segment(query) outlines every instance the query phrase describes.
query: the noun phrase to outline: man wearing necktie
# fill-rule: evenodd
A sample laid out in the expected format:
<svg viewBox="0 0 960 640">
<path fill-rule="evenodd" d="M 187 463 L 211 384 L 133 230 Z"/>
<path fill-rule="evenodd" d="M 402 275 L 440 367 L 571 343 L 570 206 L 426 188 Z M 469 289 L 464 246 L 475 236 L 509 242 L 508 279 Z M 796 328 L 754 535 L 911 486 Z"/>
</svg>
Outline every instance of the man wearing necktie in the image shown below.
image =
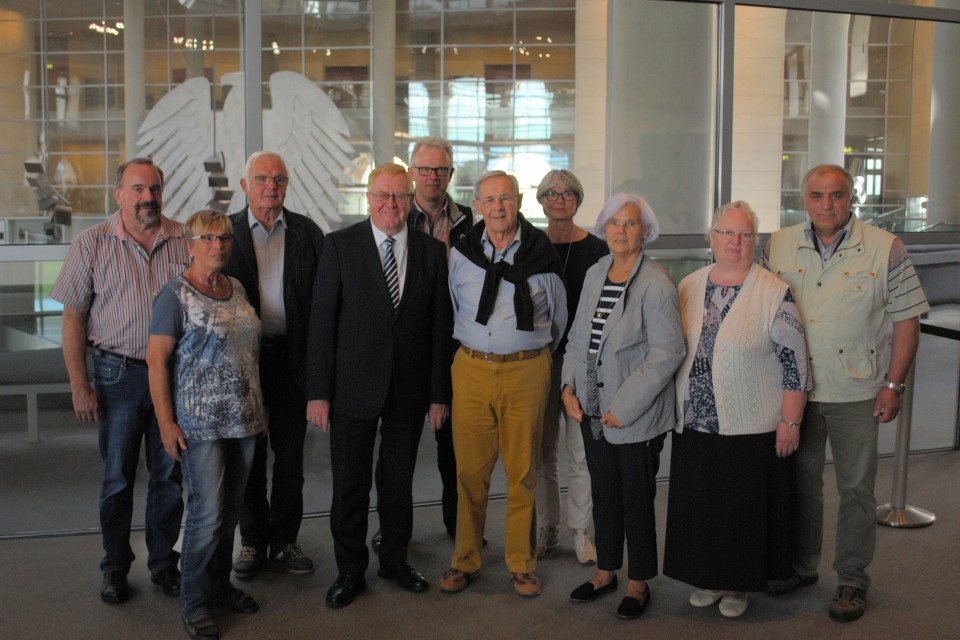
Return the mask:
<svg viewBox="0 0 960 640">
<path fill-rule="evenodd" d="M 377 506 L 383 538 L 379 551 L 379 577 L 394 581 L 409 592 L 424 592 L 429 587 L 424 577 L 407 563 L 407 548 L 412 532 L 412 479 L 425 414 L 433 431 L 440 427 L 449 412 L 450 394 L 449 347 L 452 313 L 447 284 L 446 250 L 442 242 L 406 225 L 413 185 L 404 168 L 393 163 L 375 167 L 368 180 L 369 219 L 327 235 L 317 274 L 308 346 L 307 387 L 307 419 L 330 434 L 333 493 L 331 527 L 339 576 L 325 596 L 328 607 L 346 607 L 366 586 L 364 575 L 368 564 L 367 523 L 375 441 L 379 424 L 381 439 L 379 457 L 383 478 Z"/>
</svg>

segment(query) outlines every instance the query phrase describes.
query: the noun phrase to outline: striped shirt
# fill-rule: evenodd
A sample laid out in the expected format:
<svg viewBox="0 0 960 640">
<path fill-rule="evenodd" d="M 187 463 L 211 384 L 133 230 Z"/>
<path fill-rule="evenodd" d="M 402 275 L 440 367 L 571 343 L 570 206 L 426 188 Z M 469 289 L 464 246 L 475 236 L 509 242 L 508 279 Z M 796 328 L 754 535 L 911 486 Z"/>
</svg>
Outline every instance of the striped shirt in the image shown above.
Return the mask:
<svg viewBox="0 0 960 640">
<path fill-rule="evenodd" d="M 80 234 L 72 244 L 51 293 L 51 297 L 86 316 L 86 331 L 88 344 L 133 358 L 145 359 L 153 299 L 163 285 L 183 272 L 190 262 L 182 224 L 162 217 L 160 232 L 149 254 L 126 232 L 118 211 L 104 221 Z"/>
<path fill-rule="evenodd" d="M 626 282 L 620 283 L 615 283 L 606 277 L 591 325 L 591 334 L 588 352 L 592 354 L 598 352 L 602 335 L 607 319 L 626 288 Z"/>
</svg>

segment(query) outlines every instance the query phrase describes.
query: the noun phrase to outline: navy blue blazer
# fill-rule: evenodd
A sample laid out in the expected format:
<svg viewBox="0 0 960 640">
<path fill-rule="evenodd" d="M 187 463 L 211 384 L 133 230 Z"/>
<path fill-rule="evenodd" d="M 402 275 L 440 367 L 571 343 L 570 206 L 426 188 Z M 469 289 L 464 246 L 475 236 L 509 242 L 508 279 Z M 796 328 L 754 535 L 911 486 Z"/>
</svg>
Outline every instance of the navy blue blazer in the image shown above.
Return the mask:
<svg viewBox="0 0 960 640">
<path fill-rule="evenodd" d="M 416 229 L 408 229 L 406 274 L 399 307 L 394 310 L 386 284 L 370 218 L 327 235 L 314 290 L 309 337 L 306 393 L 308 400 L 330 400 L 333 412 L 353 419 L 370 420 L 381 414 L 391 388 L 398 413 L 406 420 L 422 420 L 431 403 L 449 404 L 451 397 L 449 346 L 452 327 L 452 306 L 448 289 L 446 252 L 443 243 Z"/>
</svg>

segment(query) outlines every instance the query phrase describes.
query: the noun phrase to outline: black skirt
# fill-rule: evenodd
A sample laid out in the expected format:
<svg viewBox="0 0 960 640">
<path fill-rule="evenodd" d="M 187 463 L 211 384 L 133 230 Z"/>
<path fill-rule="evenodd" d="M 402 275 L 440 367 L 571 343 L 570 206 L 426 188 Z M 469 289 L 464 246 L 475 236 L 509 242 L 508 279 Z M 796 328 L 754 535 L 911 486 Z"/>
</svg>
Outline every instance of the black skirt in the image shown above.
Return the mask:
<svg viewBox="0 0 960 640">
<path fill-rule="evenodd" d="M 775 452 L 776 432 L 748 435 L 726 436 L 685 429 L 681 434 L 673 433 L 669 496 L 663 570 L 664 574 L 702 589 L 742 591 L 764 591 L 768 581 L 789 577 L 794 553 L 794 457 L 778 458 Z"/>
</svg>

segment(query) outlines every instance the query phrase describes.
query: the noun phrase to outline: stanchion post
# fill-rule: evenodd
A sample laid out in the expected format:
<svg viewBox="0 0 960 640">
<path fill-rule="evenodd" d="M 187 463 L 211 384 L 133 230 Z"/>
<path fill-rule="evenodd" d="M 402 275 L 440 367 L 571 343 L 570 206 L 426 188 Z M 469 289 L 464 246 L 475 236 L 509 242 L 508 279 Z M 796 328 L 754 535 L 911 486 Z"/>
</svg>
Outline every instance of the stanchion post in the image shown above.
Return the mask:
<svg viewBox="0 0 960 640">
<path fill-rule="evenodd" d="M 935 522 L 935 515 L 929 511 L 906 504 L 906 492 L 912 421 L 915 373 L 915 365 L 910 368 L 905 384 L 907 388 L 904 394 L 898 420 L 895 450 L 895 466 L 891 502 L 877 506 L 877 523 L 885 526 L 911 528 L 927 526 Z"/>
</svg>

